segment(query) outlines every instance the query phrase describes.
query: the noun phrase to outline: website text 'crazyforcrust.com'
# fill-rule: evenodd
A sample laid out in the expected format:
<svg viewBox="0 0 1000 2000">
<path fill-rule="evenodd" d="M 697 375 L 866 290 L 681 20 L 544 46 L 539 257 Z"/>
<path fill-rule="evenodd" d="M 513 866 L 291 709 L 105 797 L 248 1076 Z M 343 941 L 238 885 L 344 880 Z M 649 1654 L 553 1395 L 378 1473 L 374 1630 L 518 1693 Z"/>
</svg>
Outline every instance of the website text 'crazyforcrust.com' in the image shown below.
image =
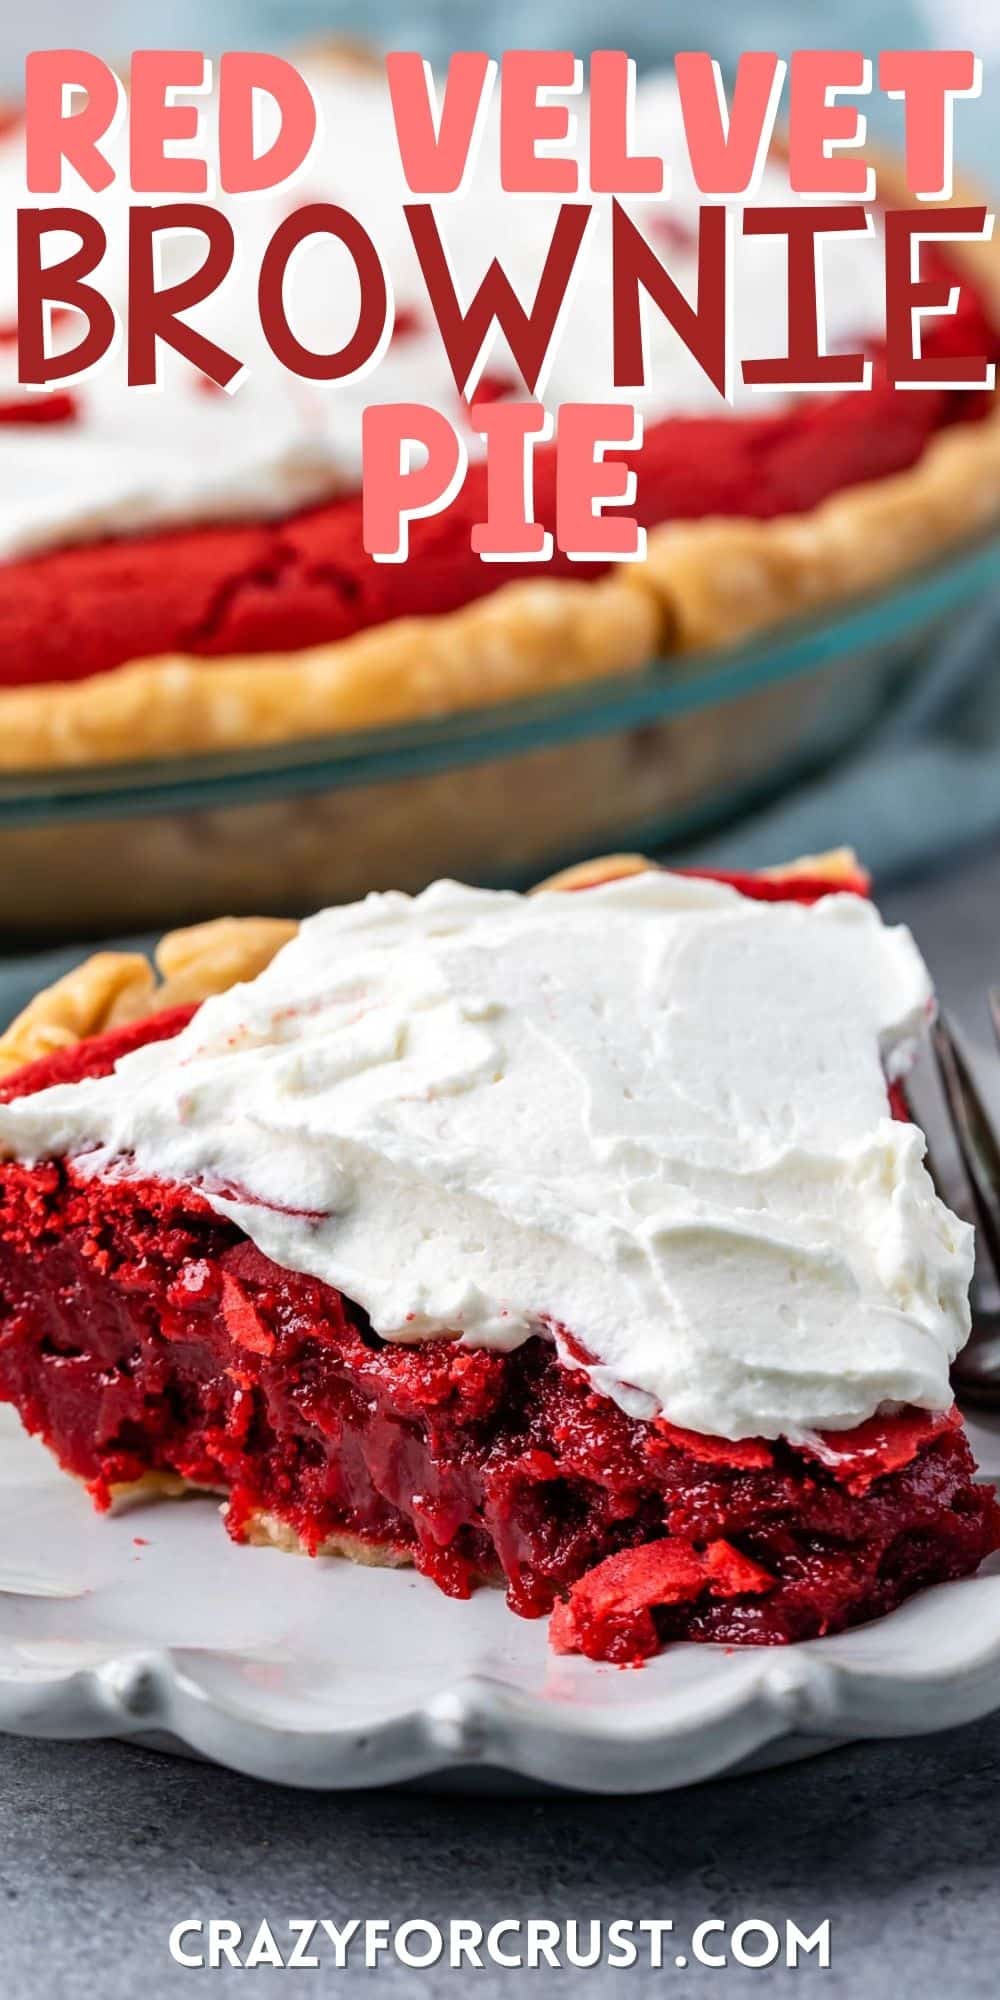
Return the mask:
<svg viewBox="0 0 1000 2000">
<path fill-rule="evenodd" d="M 348 1968 L 374 1969 L 388 1959 L 418 1970 L 444 1963 L 457 1968 L 606 1967 L 623 1970 L 640 1965 L 656 1970 L 695 1964 L 717 1969 L 733 1964 L 752 1969 L 808 1962 L 826 1969 L 831 1963 L 830 1920 L 821 1919 L 803 1928 L 792 1919 L 750 1916 L 732 1923 L 709 1916 L 685 1934 L 669 1918 L 611 1919 L 500 1918 L 487 1925 L 473 1918 L 456 1918 L 441 1924 L 417 1917 L 395 1923 L 381 1918 L 350 1918 L 338 1923 L 328 1918 L 262 1919 L 248 1926 L 229 1918 L 189 1916 L 178 1921 L 169 1932 L 169 1956 L 182 1967 L 208 1970 L 228 1966 L 250 1969 L 266 1965 L 287 1969 Z"/>
</svg>

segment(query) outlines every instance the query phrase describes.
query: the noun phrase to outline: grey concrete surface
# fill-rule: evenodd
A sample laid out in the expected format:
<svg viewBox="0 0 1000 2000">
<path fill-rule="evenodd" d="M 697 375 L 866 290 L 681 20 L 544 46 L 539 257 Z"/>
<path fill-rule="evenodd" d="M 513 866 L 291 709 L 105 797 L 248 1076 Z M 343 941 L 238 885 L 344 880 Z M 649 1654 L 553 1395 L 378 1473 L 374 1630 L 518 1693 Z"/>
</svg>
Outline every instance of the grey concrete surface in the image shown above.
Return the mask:
<svg viewBox="0 0 1000 2000">
<path fill-rule="evenodd" d="M 348 1973 L 181 1969 L 168 1958 L 168 1930 L 184 1915 L 233 1917 L 251 1933 L 265 1914 L 277 1930 L 291 1917 L 477 1918 L 486 1925 L 501 1916 L 673 1918 L 672 1954 L 702 1919 L 831 1922 L 832 1964 L 753 1972 L 736 1967 L 614 1971 L 538 1970 L 532 1977 L 554 1993 L 625 1996 L 815 1992 L 855 2000 L 884 1993 L 991 2000 L 1000 1987 L 996 1838 L 1000 1783 L 1000 1720 L 930 1739 L 858 1747 L 769 1774 L 641 1800 L 472 1800 L 389 1793 L 323 1798 L 260 1786 L 228 1773 L 122 1746 L 59 1746 L 0 1740 L 0 1989 L 12 2000 L 172 2000 L 180 1993 L 236 1994 L 250 1979 L 301 1981 L 326 1991 L 346 1977 L 355 1991 L 435 1997 L 510 1990 L 516 1971 L 349 1967 Z"/>
<path fill-rule="evenodd" d="M 236 1993 L 247 1979 L 312 1981 L 306 1990 L 326 1990 L 343 1978 L 393 1996 L 486 1995 L 509 1987 L 516 1971 L 349 1965 L 348 1971 L 183 1970 L 167 1956 L 169 1928 L 184 1916 L 233 1917 L 251 1934 L 265 1915 L 279 1932 L 291 1917 L 477 1919 L 485 1925 L 502 1916 L 672 1918 L 675 1928 L 663 1970 L 537 1970 L 542 1989 L 598 1996 L 806 1991 L 859 2000 L 885 1992 L 926 2000 L 941 1993 L 968 2000 L 1000 1994 L 1000 1717 L 935 1739 L 858 1746 L 776 1772 L 643 1800 L 445 1798 L 398 1792 L 323 1799 L 265 1787 L 211 1768 L 114 1744 L 50 1745 L 0 1738 L 0 1996 L 14 2000 L 170 2000 L 182 1992 Z M 982 993 L 1000 974 L 1000 855 L 997 851 L 937 880 L 884 898 L 888 911 L 913 923 L 943 993 L 985 1053 L 989 1044 Z M 697 1922 L 710 1918 L 831 1923 L 832 1965 L 753 1970 L 674 1965 Z"/>
</svg>

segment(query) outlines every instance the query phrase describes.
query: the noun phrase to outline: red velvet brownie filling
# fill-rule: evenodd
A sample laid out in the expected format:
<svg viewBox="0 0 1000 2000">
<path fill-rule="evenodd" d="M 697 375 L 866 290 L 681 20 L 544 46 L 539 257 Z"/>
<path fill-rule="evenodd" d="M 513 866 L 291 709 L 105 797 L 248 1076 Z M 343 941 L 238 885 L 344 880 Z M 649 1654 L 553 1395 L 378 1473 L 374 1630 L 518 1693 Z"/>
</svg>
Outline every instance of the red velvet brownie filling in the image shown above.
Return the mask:
<svg viewBox="0 0 1000 2000">
<path fill-rule="evenodd" d="M 339 639 L 396 618 L 451 611 L 522 575 L 537 575 L 537 565 L 483 563 L 470 551 L 470 529 L 485 513 L 486 468 L 472 466 L 462 491 L 443 515 L 413 523 L 410 560 L 404 564 L 373 564 L 362 551 L 360 496 L 350 495 L 275 524 L 201 526 L 63 549 L 0 565 L 0 683 L 10 685 L 77 680 L 135 659 L 171 652 L 218 655 L 290 650 Z M 713 516 L 766 518 L 808 512 L 837 491 L 905 471 L 916 463 L 939 430 L 984 414 L 986 398 L 955 391 L 897 392 L 887 385 L 876 358 L 871 391 L 812 399 L 764 416 L 674 417 L 649 426 L 643 447 L 630 460 L 639 477 L 635 514 L 644 526 Z M 1000 354 L 1000 339 L 975 291 L 964 282 L 957 314 L 926 326 L 926 354 Z M 535 517 L 553 531 L 555 510 L 555 453 L 543 447 L 535 456 Z M 557 553 L 546 575 L 596 576 L 598 566 L 573 564 Z M 924 260 L 929 278 L 949 267 L 929 253 Z"/>
<path fill-rule="evenodd" d="M 756 1438 L 736 1443 L 630 1417 L 539 1336 L 510 1354 L 464 1348 L 444 1338 L 410 1347 L 380 1340 L 359 1309 L 328 1284 L 275 1265 L 191 1188 L 149 1181 L 87 1178 L 69 1162 L 0 1167 L 0 1393 L 105 1507 L 116 1487 L 162 1472 L 226 1493 L 228 1531 L 239 1540 L 277 1522 L 311 1552 L 345 1541 L 415 1565 L 449 1594 L 464 1597 L 481 1578 L 504 1583 L 511 1607 L 526 1617 L 552 1612 L 555 1646 L 623 1664 L 643 1659 L 672 1638 L 777 1644 L 836 1631 L 891 1609 L 923 1585 L 971 1573 L 1000 1540 L 1000 1515 L 990 1490 L 980 1486 L 958 1415 L 905 1410 L 798 1446 Z M 192 1010 L 182 1008 L 53 1054 L 6 1081 L 5 1099 L 107 1072 L 127 1049 L 180 1032 Z M 738 878 L 749 893 L 813 900 L 827 885 L 806 877 L 777 884 Z"/>
<path fill-rule="evenodd" d="M 646 1657 L 668 1638 L 780 1643 L 834 1631 L 892 1608 L 922 1585 L 969 1573 L 1000 1540 L 1000 1521 L 991 1493 L 975 1485 L 972 1455 L 955 1418 L 910 1413 L 825 1440 L 821 1454 L 763 1440 L 734 1445 L 630 1418 L 538 1338 L 509 1355 L 460 1348 L 444 1339 L 410 1348 L 380 1341 L 351 1302 L 317 1280 L 277 1268 L 191 1190 L 151 1183 L 87 1181 L 60 1163 L 0 1170 L 0 1393 L 105 1507 L 115 1487 L 164 1471 L 228 1494 L 228 1531 L 242 1540 L 262 1517 L 285 1525 L 311 1553 L 342 1537 L 411 1561 L 449 1594 L 463 1598 L 481 1578 L 504 1582 L 512 1609 L 532 1618 L 559 1606 L 552 1636 L 559 1647 L 623 1663 Z"/>
</svg>

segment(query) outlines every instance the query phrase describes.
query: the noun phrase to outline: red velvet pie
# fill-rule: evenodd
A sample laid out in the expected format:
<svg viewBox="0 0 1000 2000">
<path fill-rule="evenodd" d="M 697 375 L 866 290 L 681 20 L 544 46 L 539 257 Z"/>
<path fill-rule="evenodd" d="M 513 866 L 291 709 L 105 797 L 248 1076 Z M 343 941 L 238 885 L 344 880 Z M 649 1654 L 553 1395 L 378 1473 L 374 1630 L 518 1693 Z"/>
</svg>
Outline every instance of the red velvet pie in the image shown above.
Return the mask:
<svg viewBox="0 0 1000 2000">
<path fill-rule="evenodd" d="M 828 343 L 871 355 L 869 389 L 727 408 L 652 310 L 644 443 L 629 459 L 637 475 L 636 518 L 648 532 L 646 560 L 609 571 L 557 554 L 549 564 L 480 561 L 469 538 L 486 509 L 487 467 L 476 461 L 447 511 L 413 524 L 408 561 L 375 563 L 363 551 L 358 415 L 368 384 L 330 387 L 267 370 L 272 357 L 254 352 L 240 393 L 229 399 L 188 367 L 169 372 L 162 397 L 131 397 L 113 369 L 38 396 L 17 387 L 14 273 L 0 270 L 0 764 L 9 769 L 78 765 L 282 741 L 456 711 L 640 668 L 662 655 L 710 647 L 885 583 L 1000 516 L 1000 424 L 993 394 L 938 386 L 906 392 L 888 386 L 880 328 L 884 301 L 877 245 L 840 245 L 825 293 Z M 306 65 L 330 141 L 300 199 L 354 205 L 391 272 L 396 316 L 377 379 L 378 401 L 431 403 L 477 448 L 476 428 L 448 365 L 401 213 L 406 199 L 382 75 L 321 54 Z M 951 358 L 1000 356 L 1000 259 L 995 245 L 970 241 L 921 249 L 921 277 L 956 290 L 958 310 L 923 318 L 922 353 L 947 385 Z M 484 166 L 464 201 L 449 208 L 446 237 L 464 300 L 482 284 L 485 247 L 499 249 L 521 298 L 534 295 L 555 209 L 535 200 L 498 215 L 495 169 Z M 605 343 L 609 251 L 603 240 L 584 261 L 545 392 L 550 406 L 607 395 L 612 379 Z M 776 352 L 785 269 L 779 245 L 757 238 L 737 296 L 741 356 Z M 635 218 L 682 291 L 696 284 L 697 194 L 677 173 L 671 199 L 637 203 Z M 319 257 L 290 312 L 303 340 L 327 351 L 350 285 Z M 683 126 L 670 78 L 643 80 L 636 113 L 657 150 L 684 156 Z M 501 337 L 470 399 L 485 403 L 526 394 L 511 352 Z M 534 458 L 535 519 L 555 530 L 555 448 L 543 445 Z M 230 293 L 212 329 L 244 344 L 255 298 Z M 0 134 L 0 181 L 22 198 L 17 133 Z M 879 163 L 878 197 L 887 208 L 908 202 L 902 169 Z M 775 154 L 760 200 L 788 199 L 787 178 Z M 273 228 L 298 197 L 277 193 L 266 212 Z M 63 312 L 54 336 L 72 343 L 76 320 Z"/>
<path fill-rule="evenodd" d="M 1000 1514 L 989 1489 L 980 1486 L 957 1412 L 902 1409 L 794 1446 L 780 1438 L 728 1440 L 629 1415 L 573 1364 L 573 1342 L 537 1337 L 504 1354 L 433 1338 L 412 1347 L 377 1337 L 365 1313 L 329 1284 L 272 1262 L 192 1186 L 86 1172 L 67 1158 L 0 1166 L 0 1390 L 104 1509 L 123 1488 L 183 1484 L 223 1492 L 231 1535 L 380 1563 L 412 1562 L 449 1594 L 464 1598 L 480 1580 L 504 1583 L 512 1609 L 531 1618 L 551 1612 L 555 1647 L 625 1664 L 643 1659 L 671 1638 L 774 1644 L 830 1633 L 892 1609 L 919 1587 L 970 1573 L 1000 1541 Z M 180 1033 L 194 1010 L 173 1006 L 39 1058 L 5 1078 L 4 1101 L 109 1072 L 123 1051 Z M 744 895 L 812 901 L 831 885 L 806 874 L 779 882 L 740 878 Z"/>
</svg>

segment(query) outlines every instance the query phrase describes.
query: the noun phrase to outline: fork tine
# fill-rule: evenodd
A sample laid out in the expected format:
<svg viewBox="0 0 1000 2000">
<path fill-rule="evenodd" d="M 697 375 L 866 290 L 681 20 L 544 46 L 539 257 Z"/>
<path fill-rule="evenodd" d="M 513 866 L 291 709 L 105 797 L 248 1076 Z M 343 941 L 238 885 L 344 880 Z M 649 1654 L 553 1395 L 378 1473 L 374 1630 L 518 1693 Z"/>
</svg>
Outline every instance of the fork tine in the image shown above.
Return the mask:
<svg viewBox="0 0 1000 2000">
<path fill-rule="evenodd" d="M 950 1164 L 950 1171 L 945 1171 L 942 1154 L 938 1150 L 937 1143 L 932 1141 L 923 1117 L 917 1117 L 916 1121 L 924 1132 L 925 1146 L 924 1163 L 939 1198 L 954 1212 L 964 1219 L 969 1220 L 972 1203 L 966 1175 L 958 1158 Z"/>
<path fill-rule="evenodd" d="M 999 1046 L 1000 1044 L 1000 987 L 992 987 L 989 992 L 989 1005 L 994 1032 Z"/>
<path fill-rule="evenodd" d="M 942 1083 L 955 1131 L 956 1138 L 974 1199 L 982 1236 L 988 1247 L 996 1272 L 1000 1275 L 1000 1147 L 962 1051 L 944 1016 L 933 1025 L 933 1041 Z"/>
</svg>

